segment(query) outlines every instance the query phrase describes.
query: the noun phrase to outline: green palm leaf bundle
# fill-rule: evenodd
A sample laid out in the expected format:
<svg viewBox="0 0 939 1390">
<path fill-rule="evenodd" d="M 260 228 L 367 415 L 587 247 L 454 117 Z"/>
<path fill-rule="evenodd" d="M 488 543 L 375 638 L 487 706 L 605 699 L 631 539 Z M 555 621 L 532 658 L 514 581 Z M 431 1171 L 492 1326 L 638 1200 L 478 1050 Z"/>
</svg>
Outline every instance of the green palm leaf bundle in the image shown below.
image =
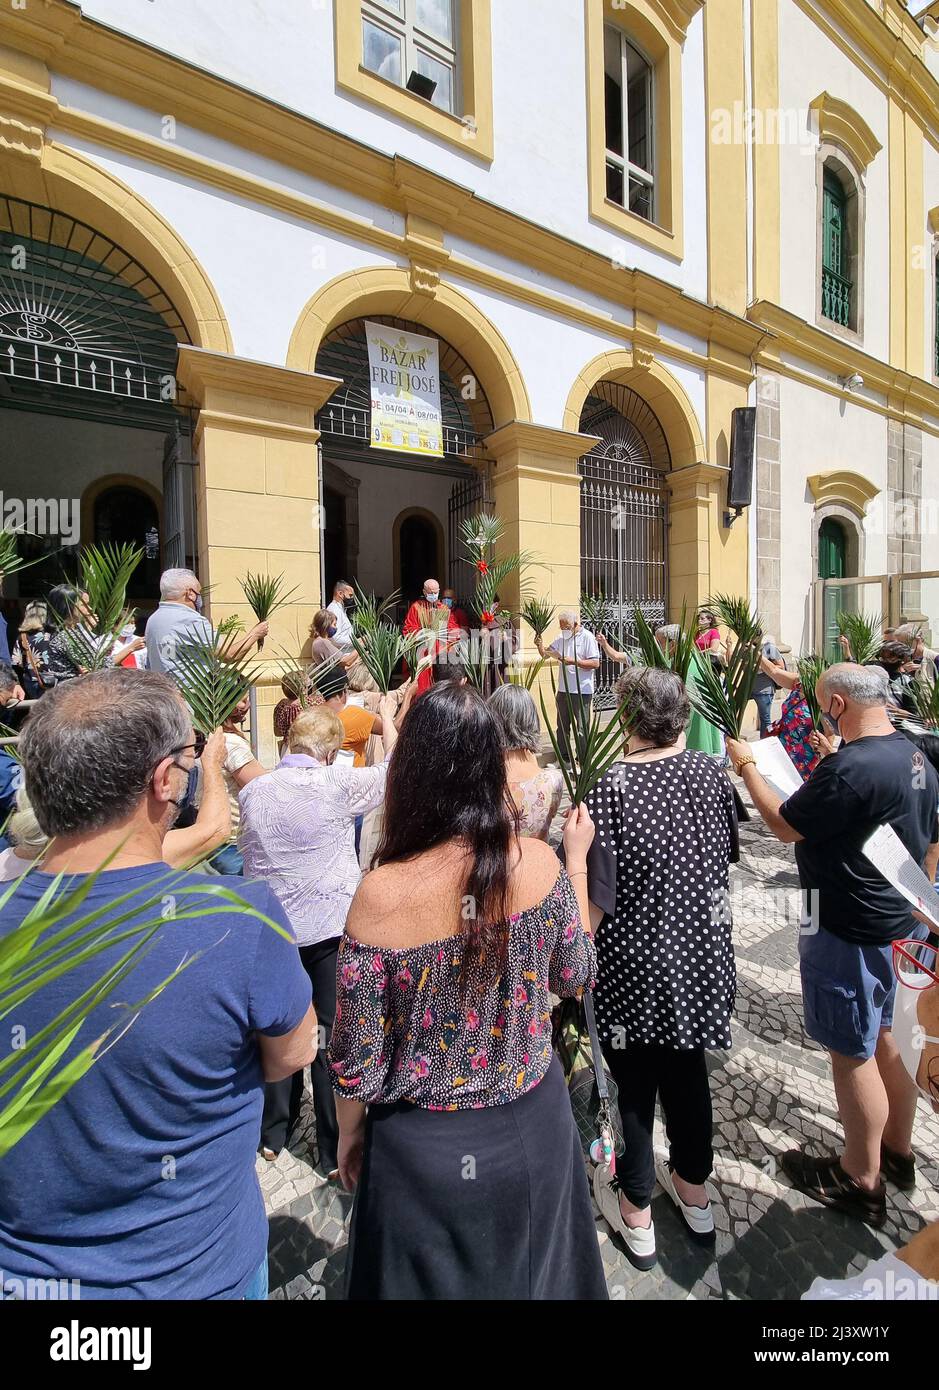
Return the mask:
<svg viewBox="0 0 939 1390">
<path fill-rule="evenodd" d="M 76 626 L 60 622 L 59 631 L 64 645 L 73 662 L 84 671 L 102 670 L 108 666 L 118 635 L 132 613 L 127 604 L 127 587 L 143 556 L 143 550 L 130 544 L 117 545 L 105 543 L 82 548 L 79 558 L 79 574 L 76 587 L 89 596 L 87 605 L 91 616 Z"/>
<path fill-rule="evenodd" d="M 354 587 L 356 594 L 356 603 L 352 610 L 350 621 L 354 630 L 362 635 L 371 632 L 384 620 L 400 598 L 400 589 L 396 589 L 383 600 L 379 600 L 374 593 L 367 593 L 355 582 Z"/>
<path fill-rule="evenodd" d="M 839 612 L 836 616 L 836 623 L 839 634 L 847 639 L 851 661 L 863 665 L 875 660 L 882 646 L 882 618 L 880 614 L 853 613 Z"/>
<path fill-rule="evenodd" d="M 687 608 L 683 602 L 679 625 L 680 631 L 674 652 L 665 651 L 657 640 L 654 632 L 645 615 L 638 606 L 634 610 L 634 625 L 642 661 L 647 666 L 674 671 L 683 681 L 687 681 L 688 673 L 695 651 L 695 634 L 687 625 Z"/>
<path fill-rule="evenodd" d="M 542 690 L 540 697 L 541 710 L 555 756 L 559 764 L 572 805 L 577 806 L 582 803 L 620 754 L 635 716 L 633 710 L 637 686 L 607 718 L 607 712 L 585 709 L 582 701 L 578 701 L 579 709 L 572 718 L 568 748 L 562 749 L 555 733 Z M 552 668 L 551 677 L 554 694 L 557 699 L 557 682 Z M 580 687 L 579 668 L 573 667 L 578 692 Z"/>
<path fill-rule="evenodd" d="M 761 617 L 751 609 L 746 599 L 721 593 L 708 600 L 706 607 L 714 613 L 720 623 L 734 633 L 739 643 L 750 644 L 760 644 L 764 632 Z"/>
<path fill-rule="evenodd" d="M 506 669 L 505 678 L 507 682 L 523 687 L 530 692 L 535 686 L 541 672 L 547 664 L 546 659 L 542 658 L 526 666 L 517 661 L 513 661 Z"/>
<path fill-rule="evenodd" d="M 492 667 L 487 648 L 484 643 L 463 638 L 458 641 L 452 649 L 453 655 L 465 671 L 470 684 L 481 693 L 485 693 L 487 674 Z"/>
<path fill-rule="evenodd" d="M 612 600 L 606 597 L 601 590 L 597 594 L 581 593 L 579 608 L 582 623 L 596 634 L 602 633 L 608 637 L 616 627 L 614 604 Z"/>
<path fill-rule="evenodd" d="M 815 688 L 818 681 L 831 664 L 825 655 L 808 654 L 799 658 L 797 666 L 802 693 L 810 712 L 814 728 L 821 729 L 821 711 L 816 697 Z"/>
<path fill-rule="evenodd" d="M 18 546 L 18 532 L 0 528 L 0 579 L 5 575 L 11 575 L 38 563 L 44 556 L 38 556 L 31 560 L 27 560 L 20 556 Z"/>
<path fill-rule="evenodd" d="M 144 900 L 129 893 L 94 910 L 84 910 L 84 903 L 108 860 L 74 889 L 63 886 L 63 876 L 57 876 L 16 927 L 0 940 L 0 1019 L 7 1017 L 53 982 L 86 965 L 104 952 L 113 953 L 103 973 L 0 1062 L 0 1160 L 46 1115 L 109 1047 L 115 1045 L 143 1008 L 197 961 L 199 953 L 183 958 L 177 968 L 137 1000 L 120 1003 L 113 1025 L 68 1057 L 90 1015 L 132 976 L 159 931 L 166 926 L 166 896 L 179 881 L 178 874 L 168 873 L 156 881 L 153 893 Z M 209 914 L 234 913 L 250 915 L 286 937 L 285 930 L 232 891 L 207 879 L 205 885 L 187 885 L 176 893 L 175 923 L 190 921 Z M 0 908 L 17 888 L 15 880 L 0 895 Z"/>
<path fill-rule="evenodd" d="M 0 722 L 0 750 L 20 763 L 21 759 L 18 750 L 19 733 L 6 725 Z"/>
<path fill-rule="evenodd" d="M 222 636 L 229 637 L 242 632 L 245 630 L 245 625 L 242 619 L 236 614 L 232 614 L 218 622 L 216 631 Z"/>
<path fill-rule="evenodd" d="M 231 639 L 217 633 L 210 638 L 198 629 L 190 629 L 178 643 L 174 655 L 176 682 L 192 716 L 195 729 L 206 736 L 222 726 L 232 711 L 246 696 L 259 675 L 259 669 L 249 664 L 254 659 L 247 655 L 234 659 L 227 651 Z"/>
<path fill-rule="evenodd" d="M 546 600 L 531 596 L 523 605 L 520 611 L 521 615 L 532 629 L 536 639 L 542 638 L 554 618 L 556 607 Z"/>
<path fill-rule="evenodd" d="M 413 669 L 415 665 L 415 654 L 426 641 L 426 633 L 420 632 L 405 637 L 397 627 L 385 622 L 378 622 L 370 632 L 364 633 L 353 632 L 350 637 L 353 648 L 381 693 L 386 694 L 390 691 L 393 678 L 403 659 Z M 418 671 L 428 664 L 430 660 L 426 658 L 417 664 Z"/>
<path fill-rule="evenodd" d="M 730 738 L 739 739 L 747 705 L 752 697 L 753 686 L 760 669 L 762 650 L 760 645 L 739 642 L 732 652 L 725 669 L 720 674 L 706 657 L 696 658 L 691 678 L 687 683 L 689 698 L 701 715 Z"/>
<path fill-rule="evenodd" d="M 911 691 L 916 707 L 917 715 L 922 724 L 928 728 L 935 729 L 939 728 L 939 681 L 925 677 L 916 680 L 912 683 Z"/>
<path fill-rule="evenodd" d="M 274 612 L 288 602 L 297 591 L 298 585 L 286 591 L 284 574 L 273 576 L 261 574 L 254 575 L 250 571 L 240 583 L 247 601 L 259 623 L 269 621 Z M 258 652 L 263 648 L 265 638 L 260 637 L 257 642 Z"/>
</svg>

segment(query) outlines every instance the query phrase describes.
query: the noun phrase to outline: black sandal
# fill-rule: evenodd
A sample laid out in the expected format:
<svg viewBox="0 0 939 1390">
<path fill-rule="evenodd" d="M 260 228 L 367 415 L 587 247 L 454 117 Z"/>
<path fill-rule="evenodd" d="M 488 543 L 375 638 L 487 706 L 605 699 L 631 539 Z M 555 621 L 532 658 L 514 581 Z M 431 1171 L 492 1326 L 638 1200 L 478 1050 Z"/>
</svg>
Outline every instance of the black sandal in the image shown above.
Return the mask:
<svg viewBox="0 0 939 1390">
<path fill-rule="evenodd" d="M 784 1154 L 781 1160 L 783 1170 L 796 1188 L 807 1196 L 832 1209 L 841 1211 L 856 1218 L 877 1229 L 883 1227 L 887 1218 L 886 1191 L 882 1182 L 880 1189 L 872 1192 L 864 1189 L 844 1171 L 838 1157 L 814 1158 L 798 1150 L 792 1150 Z"/>
</svg>

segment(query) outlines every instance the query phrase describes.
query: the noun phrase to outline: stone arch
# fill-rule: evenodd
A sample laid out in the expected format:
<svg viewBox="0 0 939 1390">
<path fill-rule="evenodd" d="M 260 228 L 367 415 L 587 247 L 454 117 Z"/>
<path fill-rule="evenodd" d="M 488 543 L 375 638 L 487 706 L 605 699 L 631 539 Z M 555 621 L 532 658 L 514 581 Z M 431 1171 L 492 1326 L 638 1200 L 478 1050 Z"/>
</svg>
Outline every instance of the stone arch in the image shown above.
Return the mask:
<svg viewBox="0 0 939 1390">
<path fill-rule="evenodd" d="M 630 388 L 643 398 L 656 415 L 667 438 L 673 471 L 703 461 L 705 450 L 702 432 L 692 405 L 685 391 L 668 369 L 654 359 L 637 364 L 635 354 L 627 350 L 599 354 L 581 370 L 568 395 L 564 416 L 564 429 L 574 432 L 578 430 L 584 403 L 600 380 L 614 381 Z"/>
<path fill-rule="evenodd" d="M 375 267 L 346 273 L 327 283 L 305 304 L 292 333 L 287 356 L 287 367 L 314 373 L 318 349 L 331 329 L 352 318 L 386 315 L 417 322 L 446 339 L 479 373 L 497 428 L 514 420 L 531 422 L 531 404 L 517 362 L 499 330 L 466 296 L 449 284 L 438 283 L 433 292 L 415 293 L 407 270 L 391 267 Z"/>
<path fill-rule="evenodd" d="M 232 352 L 232 338 L 218 295 L 194 253 L 160 214 L 129 187 L 85 155 L 52 142 L 44 142 L 40 161 L 0 160 L 0 185 L 7 187 L 12 196 L 39 203 L 84 222 L 112 239 L 148 270 L 172 300 L 194 345 L 224 353 Z"/>
</svg>

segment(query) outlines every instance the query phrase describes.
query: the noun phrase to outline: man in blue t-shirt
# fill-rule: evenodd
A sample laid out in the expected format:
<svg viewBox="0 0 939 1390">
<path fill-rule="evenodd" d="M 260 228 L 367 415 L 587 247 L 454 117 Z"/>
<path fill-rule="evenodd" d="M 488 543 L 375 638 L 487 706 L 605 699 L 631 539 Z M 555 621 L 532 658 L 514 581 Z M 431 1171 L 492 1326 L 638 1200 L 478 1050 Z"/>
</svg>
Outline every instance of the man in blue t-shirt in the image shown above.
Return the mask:
<svg viewBox="0 0 939 1390">
<path fill-rule="evenodd" d="M 782 1168 L 798 1188 L 812 1198 L 880 1228 L 887 1218 L 884 1178 L 909 1191 L 917 1182 L 911 1146 L 916 1094 L 891 1031 L 896 987 L 892 958 L 893 941 L 925 937 L 925 929 L 913 920 L 909 904 L 863 854 L 863 845 L 877 827 L 890 824 L 916 863 L 934 880 L 939 855 L 939 777 L 917 746 L 894 728 L 887 714 L 888 684 L 883 668 L 841 663 L 828 669 L 816 684 L 816 697 L 831 732 L 842 737 L 839 749 L 822 760 L 806 783 L 784 802 L 758 773 L 749 744 L 728 739 L 727 751 L 767 826 L 781 841 L 794 844 L 801 885 L 810 906 L 800 931 L 799 950 L 806 1033 L 829 1051 L 845 1144 L 841 1156 L 815 1158 L 797 1149 L 783 1155 Z"/>
<path fill-rule="evenodd" d="M 0 1267 L 7 1278 L 78 1279 L 83 1297 L 229 1299 L 266 1297 L 268 1224 L 255 1171 L 265 1081 L 283 1080 L 314 1059 L 316 1026 L 309 981 L 282 909 L 265 884 L 172 871 L 162 860 L 162 840 L 184 795 L 196 748 L 190 717 L 171 680 L 155 673 L 117 668 L 76 678 L 47 693 L 32 714 L 20 743 L 27 792 L 41 828 L 53 839 L 40 868 L 27 874 L 0 911 L 0 940 L 11 934 L 61 873 L 64 886 L 87 891 L 78 913 L 101 911 L 115 922 L 113 946 L 8 1011 L 0 1038 L 0 1057 L 36 1033 L 93 985 L 134 945 L 146 946 L 125 978 L 88 1018 L 63 1060 L 103 1037 L 93 1066 L 0 1162 Z M 153 936 L 126 937 L 133 927 L 152 927 Z M 60 921 L 31 948 L 34 956 Z"/>
</svg>

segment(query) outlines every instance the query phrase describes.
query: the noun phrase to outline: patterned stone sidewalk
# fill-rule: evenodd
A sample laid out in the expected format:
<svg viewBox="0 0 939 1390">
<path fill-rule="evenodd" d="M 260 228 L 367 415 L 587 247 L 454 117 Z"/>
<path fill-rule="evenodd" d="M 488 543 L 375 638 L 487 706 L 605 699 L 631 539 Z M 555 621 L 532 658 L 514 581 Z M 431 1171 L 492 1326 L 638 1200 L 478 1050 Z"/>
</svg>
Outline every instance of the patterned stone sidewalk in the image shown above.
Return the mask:
<svg viewBox="0 0 939 1390">
<path fill-rule="evenodd" d="M 858 1270 L 884 1250 L 896 1248 L 925 1222 L 939 1218 L 939 1119 L 921 1102 L 913 1142 L 919 1165 L 919 1189 L 908 1196 L 889 1189 L 889 1222 L 881 1233 L 816 1205 L 792 1190 L 777 1169 L 778 1157 L 789 1147 L 806 1147 L 818 1153 L 838 1144 L 840 1132 L 826 1055 L 804 1036 L 797 965 L 798 891 L 792 850 L 775 842 L 757 820 L 741 827 L 741 863 L 732 870 L 731 894 L 738 973 L 738 991 L 733 1051 L 710 1054 L 715 1118 L 715 1170 L 710 1189 L 718 1231 L 715 1247 L 694 1246 L 667 1196 L 658 1192 L 653 1204 L 660 1264 L 650 1273 L 635 1272 L 599 1214 L 596 1227 L 613 1299 L 797 1299 L 816 1275 L 839 1277 Z M 307 1107 L 299 1141 L 272 1164 L 259 1160 L 259 1174 L 270 1218 L 271 1294 L 273 1298 L 341 1298 L 351 1198 L 314 1174 L 315 1138 L 311 1107 Z"/>
</svg>

